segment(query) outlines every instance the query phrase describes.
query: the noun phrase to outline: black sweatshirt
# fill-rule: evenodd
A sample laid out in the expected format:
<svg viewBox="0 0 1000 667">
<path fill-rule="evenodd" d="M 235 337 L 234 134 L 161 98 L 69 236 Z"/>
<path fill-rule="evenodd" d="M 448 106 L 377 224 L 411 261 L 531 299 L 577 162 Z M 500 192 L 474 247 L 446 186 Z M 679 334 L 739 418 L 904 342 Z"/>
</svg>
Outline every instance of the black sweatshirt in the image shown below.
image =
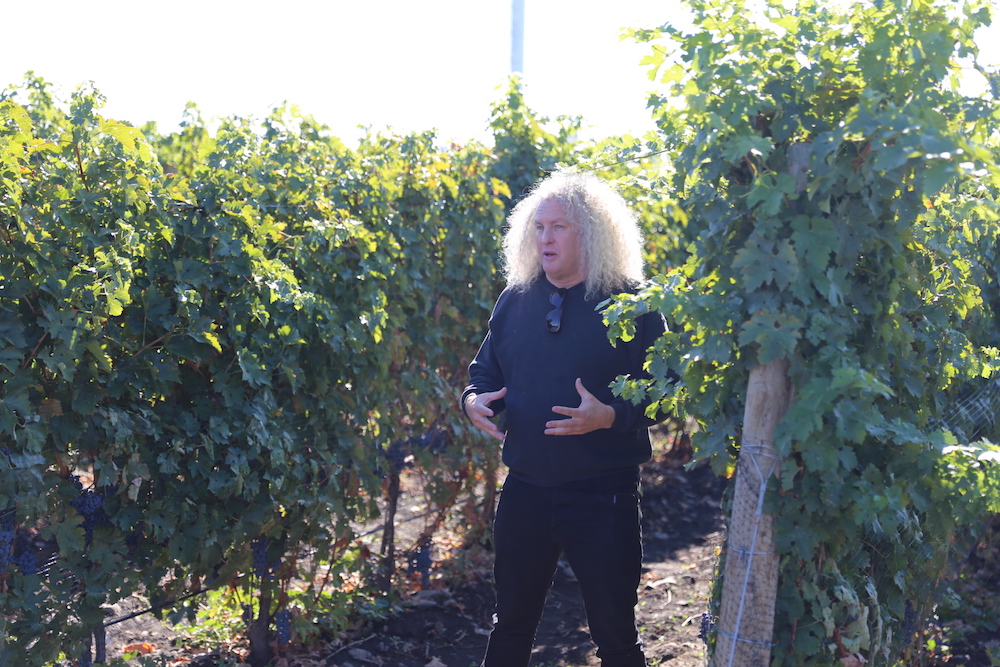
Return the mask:
<svg viewBox="0 0 1000 667">
<path fill-rule="evenodd" d="M 656 421 L 643 416 L 646 404 L 634 405 L 625 399 L 614 397 L 608 385 L 619 375 L 649 377 L 641 370 L 647 350 L 665 329 L 663 318 L 657 313 L 646 313 L 636 320 L 636 336 L 629 342 L 618 341 L 614 347 L 608 339 L 608 329 L 595 307 L 609 295 L 585 301 L 583 283 L 568 289 L 563 300 L 561 330 L 551 334 L 546 327 L 546 316 L 553 308 L 548 299 L 556 288 L 542 276 L 525 291 L 506 289 L 498 299 L 489 323 L 489 332 L 469 369 L 470 383 L 461 397 L 464 410 L 466 395 L 508 389 L 506 397 L 489 405 L 495 414 L 507 410 L 507 430 L 503 448 L 503 460 L 514 477 L 541 486 L 552 486 L 622 472 L 636 471 L 651 455 L 648 427 Z M 568 418 L 551 411 L 552 406 L 578 407 L 581 400 L 574 383 L 577 377 L 597 399 L 614 407 L 616 417 L 612 427 L 580 435 L 544 435 L 546 421 Z"/>
</svg>

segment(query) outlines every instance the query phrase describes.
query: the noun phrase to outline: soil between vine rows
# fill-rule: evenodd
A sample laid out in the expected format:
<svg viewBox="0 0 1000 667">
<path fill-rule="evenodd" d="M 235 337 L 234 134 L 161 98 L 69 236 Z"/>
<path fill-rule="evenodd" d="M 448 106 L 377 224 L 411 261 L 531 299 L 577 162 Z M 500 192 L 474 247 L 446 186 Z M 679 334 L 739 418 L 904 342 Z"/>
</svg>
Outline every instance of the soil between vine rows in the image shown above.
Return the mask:
<svg viewBox="0 0 1000 667">
<path fill-rule="evenodd" d="M 685 471 L 684 460 L 668 453 L 657 456 L 642 468 L 644 565 L 637 617 L 650 665 L 666 663 L 676 667 L 702 667 L 706 664 L 704 643 L 698 637 L 702 612 L 706 611 L 719 547 L 723 538 L 723 519 L 719 505 L 726 480 L 716 477 L 705 464 Z M 488 553 L 483 553 L 478 563 L 469 558 L 461 575 L 448 582 L 447 563 L 428 589 L 407 592 L 403 614 L 360 628 L 349 637 L 325 645 L 279 651 L 272 663 L 274 667 L 365 667 L 372 664 L 388 667 L 469 667 L 480 663 L 491 623 L 494 599 Z M 550 667 L 592 667 L 600 664 L 586 630 L 586 619 L 581 596 L 571 573 L 558 568 L 537 636 L 532 664 Z M 122 646 L 143 642 L 157 648 L 152 656 L 165 659 L 168 664 L 215 667 L 239 664 L 243 652 L 238 646 L 227 651 L 193 652 L 173 646 L 174 633 L 147 615 L 108 629 L 109 658 L 120 656 Z"/>
<path fill-rule="evenodd" d="M 702 667 L 706 664 L 704 643 L 698 637 L 702 611 L 706 611 L 714 569 L 724 532 L 719 502 L 725 481 L 714 476 L 706 465 L 685 472 L 678 460 L 659 458 L 644 466 L 643 524 L 644 565 L 637 616 L 650 665 L 669 663 L 678 667 Z M 471 581 L 455 588 L 417 592 L 411 610 L 378 626 L 372 638 L 359 647 L 384 664 L 399 667 L 467 667 L 480 664 L 493 612 L 494 592 L 488 567 Z M 553 667 L 600 666 L 588 634 L 582 598 L 571 573 L 559 568 L 556 573 L 536 639 L 532 664 Z M 365 653 L 340 652 L 327 666 L 364 667 Z"/>
</svg>

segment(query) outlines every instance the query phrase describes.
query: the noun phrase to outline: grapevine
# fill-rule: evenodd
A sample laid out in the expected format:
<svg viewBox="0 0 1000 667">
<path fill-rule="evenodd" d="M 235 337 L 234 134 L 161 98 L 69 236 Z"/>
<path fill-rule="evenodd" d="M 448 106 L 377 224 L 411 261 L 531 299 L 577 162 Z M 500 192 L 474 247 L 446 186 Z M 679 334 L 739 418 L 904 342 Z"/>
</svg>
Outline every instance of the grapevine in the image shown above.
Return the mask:
<svg viewBox="0 0 1000 667">
<path fill-rule="evenodd" d="M 276 578 L 294 576 L 295 562 L 269 562 L 260 527 L 280 525 L 282 548 L 318 550 L 336 566 L 344 545 L 352 542 L 352 527 L 373 520 L 385 470 L 423 465 L 429 493 L 451 497 L 461 483 L 486 507 L 492 504 L 499 449 L 469 431 L 452 398 L 500 289 L 496 263 L 498 240 L 511 195 L 572 155 L 572 121 L 551 132 L 529 112 L 515 84 L 493 110 L 494 149 L 475 143 L 443 149 L 432 132 L 397 137 L 371 134 L 350 150 L 323 126 L 291 107 L 281 107 L 261 121 L 232 118 L 208 124 L 191 107 L 180 132 L 164 135 L 99 116 L 100 93 L 84 85 L 67 100 L 56 99 L 45 81 L 33 77 L 0 93 L 0 472 L 0 492 L 46 544 L 58 545 L 60 578 L 7 577 L 14 594 L 0 598 L 11 664 L 42 665 L 78 651 L 94 624 L 98 607 L 140 591 L 161 602 L 217 573 L 264 596 L 277 590 Z M 459 478 L 446 456 L 449 443 L 466 451 L 468 469 L 486 472 Z M 15 553 L 31 568 L 14 532 L 2 563 L 7 570 Z"/>
<path fill-rule="evenodd" d="M 616 333 L 628 336 L 631 317 L 650 308 L 661 311 L 672 325 L 649 359 L 652 384 L 621 379 L 616 391 L 627 397 L 650 395 L 664 411 L 701 423 L 692 440 L 696 454 L 727 475 L 761 443 L 741 442 L 752 370 L 785 361 L 795 400 L 772 436 L 781 474 L 767 489 L 762 510 L 775 520 L 773 551 L 779 563 L 773 637 L 742 637 L 728 626 L 730 646 L 769 652 L 775 666 L 836 664 L 842 650 L 887 665 L 902 642 L 910 643 L 914 610 L 931 606 L 958 551 L 957 537 L 977 535 L 983 514 L 1000 510 L 994 446 L 968 440 L 946 420 L 947 407 L 997 373 L 996 283 L 997 211 L 997 88 L 982 97 L 969 96 L 956 85 L 963 62 L 978 52 L 972 35 L 991 19 L 988 2 L 797 4 L 794 13 L 777 0 L 768 0 L 759 19 L 747 16 L 740 1 L 721 14 L 716 3 L 691 0 L 695 30 L 635 31 L 636 38 L 657 42 L 647 62 L 663 87 L 654 104 L 661 144 L 672 167 L 668 182 L 696 235 L 687 260 L 656 279 L 637 299 L 622 299 L 605 310 Z M 911 58 L 929 40 L 939 46 Z M 741 596 L 728 609 L 754 602 Z M 683 376 L 673 384 L 669 368 Z M 717 40 L 720 28 L 733 39 Z"/>
</svg>

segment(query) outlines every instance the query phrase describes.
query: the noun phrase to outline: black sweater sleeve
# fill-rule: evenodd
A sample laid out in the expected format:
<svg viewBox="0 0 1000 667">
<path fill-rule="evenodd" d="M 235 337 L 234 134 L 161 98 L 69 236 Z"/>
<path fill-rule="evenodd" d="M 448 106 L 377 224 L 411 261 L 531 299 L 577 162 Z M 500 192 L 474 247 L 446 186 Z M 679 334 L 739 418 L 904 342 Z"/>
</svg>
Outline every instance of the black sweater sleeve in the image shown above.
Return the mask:
<svg viewBox="0 0 1000 667">
<path fill-rule="evenodd" d="M 503 373 L 497 360 L 491 334 L 488 332 L 475 358 L 469 367 L 470 382 L 463 392 L 461 399 L 461 405 L 463 412 L 468 417 L 466 410 L 466 398 L 472 393 L 478 394 L 486 392 L 497 391 L 505 385 Z M 499 399 L 492 402 L 490 406 L 494 414 L 498 414 L 505 409 L 504 399 Z"/>
</svg>

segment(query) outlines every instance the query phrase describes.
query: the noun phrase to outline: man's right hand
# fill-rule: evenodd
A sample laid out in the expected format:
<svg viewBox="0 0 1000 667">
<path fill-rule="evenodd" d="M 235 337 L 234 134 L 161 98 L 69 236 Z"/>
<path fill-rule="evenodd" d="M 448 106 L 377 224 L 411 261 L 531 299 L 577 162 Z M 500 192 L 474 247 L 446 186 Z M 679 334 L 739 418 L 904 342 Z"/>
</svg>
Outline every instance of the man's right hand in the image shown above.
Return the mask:
<svg viewBox="0 0 1000 667">
<path fill-rule="evenodd" d="M 504 387 L 494 392 L 485 392 L 480 394 L 470 393 L 465 397 L 465 411 L 470 418 L 474 426 L 491 436 L 501 440 L 505 439 L 504 435 L 489 418 L 494 416 L 494 411 L 488 407 L 493 401 L 503 398 L 507 392 L 508 388 Z"/>
</svg>

